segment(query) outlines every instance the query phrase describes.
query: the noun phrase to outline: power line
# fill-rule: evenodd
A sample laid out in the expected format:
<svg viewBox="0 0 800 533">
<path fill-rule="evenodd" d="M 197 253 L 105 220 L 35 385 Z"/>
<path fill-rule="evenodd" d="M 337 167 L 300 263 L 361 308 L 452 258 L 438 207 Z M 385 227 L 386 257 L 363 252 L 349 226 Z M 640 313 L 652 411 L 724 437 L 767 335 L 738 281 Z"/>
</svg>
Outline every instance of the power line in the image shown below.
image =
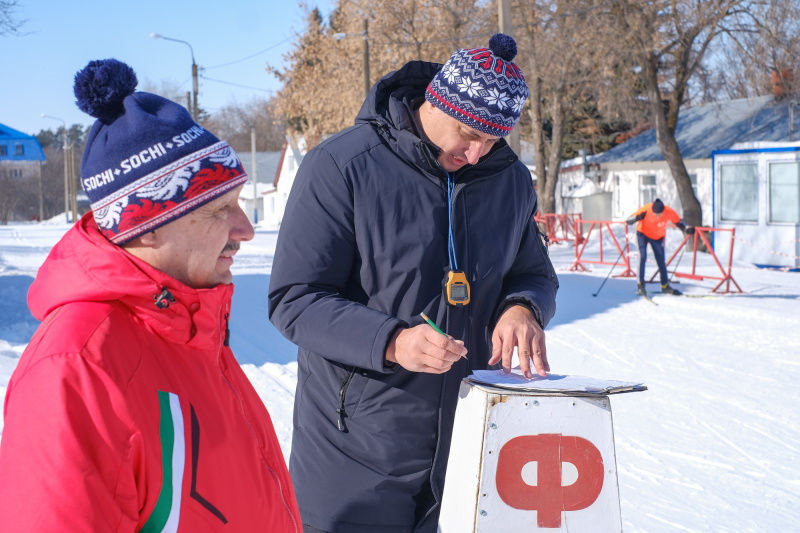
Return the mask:
<svg viewBox="0 0 800 533">
<path fill-rule="evenodd" d="M 202 80 L 212 81 L 228 85 L 254 90 L 270 93 L 274 92 L 274 91 L 266 89 L 244 85 L 216 79 L 209 78 L 204 76 L 200 76 Z"/>
<path fill-rule="evenodd" d="M 250 59 L 266 52 L 294 38 L 292 36 L 281 41 L 271 46 L 253 54 L 244 58 L 227 63 L 210 67 L 202 67 L 208 70 L 208 69 L 212 69 L 224 67 L 236 64 Z"/>
</svg>

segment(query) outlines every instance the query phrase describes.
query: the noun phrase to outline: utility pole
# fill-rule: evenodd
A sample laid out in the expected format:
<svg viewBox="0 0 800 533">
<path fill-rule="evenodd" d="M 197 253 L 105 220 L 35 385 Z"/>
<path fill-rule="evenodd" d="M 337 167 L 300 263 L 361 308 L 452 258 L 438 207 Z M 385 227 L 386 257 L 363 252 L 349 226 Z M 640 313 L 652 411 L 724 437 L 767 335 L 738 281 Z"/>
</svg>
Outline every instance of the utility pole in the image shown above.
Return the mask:
<svg viewBox="0 0 800 533">
<path fill-rule="evenodd" d="M 70 185 L 68 165 L 68 141 L 66 127 L 64 127 L 63 156 L 64 177 L 65 191 L 64 202 L 65 200 L 65 216 L 68 223 L 70 222 Z"/>
<path fill-rule="evenodd" d="M 256 128 L 251 126 L 251 162 L 253 186 L 253 225 L 258 224 L 258 214 L 257 201 L 258 197 L 257 190 L 257 186 L 256 141 Z"/>
<path fill-rule="evenodd" d="M 513 26 L 511 18 L 511 11 L 510 0 L 498 0 L 498 12 L 499 32 L 513 37 L 512 32 Z M 518 127 L 515 127 L 510 133 L 507 138 L 507 142 L 512 149 L 518 156 L 521 155 L 521 145 L 519 131 Z"/>
<path fill-rule="evenodd" d="M 193 119 L 196 121 L 198 120 L 198 67 L 196 63 L 191 44 L 186 41 L 168 37 L 155 33 L 151 33 L 149 37 L 156 39 L 163 39 L 184 44 L 189 47 L 192 61 L 193 98 L 188 108 Z"/>
<path fill-rule="evenodd" d="M 39 188 L 39 222 L 42 222 L 44 220 L 43 207 L 43 194 L 42 171 L 42 163 L 40 160 L 38 163 L 39 178 L 38 182 Z"/>
<path fill-rule="evenodd" d="M 70 164 L 68 165 L 71 185 L 71 195 L 73 222 L 78 221 L 77 193 L 79 185 L 76 180 L 77 175 L 74 168 L 73 148 L 70 142 L 66 155 Z"/>
<path fill-rule="evenodd" d="M 192 67 L 193 89 L 192 118 L 197 122 L 199 120 L 198 115 L 198 67 L 194 60 L 193 51 L 192 53 Z"/>
<path fill-rule="evenodd" d="M 365 100 L 368 95 L 371 87 L 370 83 L 369 60 L 368 24 L 368 20 L 365 16 L 363 20 L 363 65 L 364 87 L 364 94 Z"/>
<path fill-rule="evenodd" d="M 63 153 L 64 175 L 64 213 L 68 223 L 69 221 L 69 214 L 70 208 L 69 197 L 70 183 L 67 162 L 67 154 L 68 142 L 66 122 L 60 118 L 42 113 L 41 117 L 56 120 L 62 122 L 63 126 L 64 139 L 63 142 Z"/>
</svg>

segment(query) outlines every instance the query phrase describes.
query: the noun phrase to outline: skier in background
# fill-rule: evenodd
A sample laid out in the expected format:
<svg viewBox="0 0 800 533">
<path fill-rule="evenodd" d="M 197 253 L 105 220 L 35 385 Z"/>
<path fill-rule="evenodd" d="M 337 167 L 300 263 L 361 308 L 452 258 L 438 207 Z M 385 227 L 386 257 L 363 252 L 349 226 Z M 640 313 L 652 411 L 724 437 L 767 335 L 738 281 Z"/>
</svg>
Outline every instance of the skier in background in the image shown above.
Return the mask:
<svg viewBox="0 0 800 533">
<path fill-rule="evenodd" d="M 694 234 L 695 228 L 687 225 L 682 221 L 680 216 L 670 207 L 665 205 L 659 198 L 655 201 L 640 208 L 626 220 L 627 224 L 632 224 L 638 221 L 637 230 L 637 239 L 640 256 L 639 273 L 639 280 L 637 294 L 646 294 L 644 277 L 648 243 L 651 247 L 659 270 L 662 293 L 679 296 L 682 292 L 670 287 L 665 260 L 664 240 L 666 231 L 666 225 L 670 222 L 674 224 L 686 234 Z"/>
</svg>

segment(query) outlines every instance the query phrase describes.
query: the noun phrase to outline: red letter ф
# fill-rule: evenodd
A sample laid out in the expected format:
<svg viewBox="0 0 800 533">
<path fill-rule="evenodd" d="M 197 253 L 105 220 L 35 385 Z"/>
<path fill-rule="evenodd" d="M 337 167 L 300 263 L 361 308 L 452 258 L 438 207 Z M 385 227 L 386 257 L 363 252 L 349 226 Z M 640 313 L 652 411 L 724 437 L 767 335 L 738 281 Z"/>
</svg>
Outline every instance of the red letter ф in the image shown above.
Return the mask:
<svg viewBox="0 0 800 533">
<path fill-rule="evenodd" d="M 506 504 L 516 509 L 537 511 L 537 525 L 542 528 L 557 528 L 561 526 L 561 512 L 580 510 L 589 507 L 599 496 L 604 481 L 604 470 L 602 457 L 598 449 L 589 441 L 580 437 L 557 434 L 542 434 L 531 436 L 521 436 L 509 440 L 499 452 L 496 480 L 498 494 Z M 578 472 L 578 479 L 571 485 L 562 486 L 561 462 L 568 462 L 574 465 Z M 526 463 L 537 462 L 537 486 L 528 485 L 522 478 L 522 470 Z"/>
</svg>

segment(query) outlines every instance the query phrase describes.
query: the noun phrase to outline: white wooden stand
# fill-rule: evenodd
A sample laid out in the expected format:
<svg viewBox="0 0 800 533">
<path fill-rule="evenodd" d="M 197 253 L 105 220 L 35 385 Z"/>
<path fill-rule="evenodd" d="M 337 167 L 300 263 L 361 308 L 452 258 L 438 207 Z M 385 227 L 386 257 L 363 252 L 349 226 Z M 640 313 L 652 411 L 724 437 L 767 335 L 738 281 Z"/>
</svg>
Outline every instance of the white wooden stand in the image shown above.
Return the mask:
<svg viewBox="0 0 800 533">
<path fill-rule="evenodd" d="M 461 386 L 447 471 L 439 527 L 440 533 L 509 533 L 540 532 L 601 533 L 622 531 L 610 400 L 604 395 L 567 396 L 507 390 L 464 381 Z"/>
</svg>

